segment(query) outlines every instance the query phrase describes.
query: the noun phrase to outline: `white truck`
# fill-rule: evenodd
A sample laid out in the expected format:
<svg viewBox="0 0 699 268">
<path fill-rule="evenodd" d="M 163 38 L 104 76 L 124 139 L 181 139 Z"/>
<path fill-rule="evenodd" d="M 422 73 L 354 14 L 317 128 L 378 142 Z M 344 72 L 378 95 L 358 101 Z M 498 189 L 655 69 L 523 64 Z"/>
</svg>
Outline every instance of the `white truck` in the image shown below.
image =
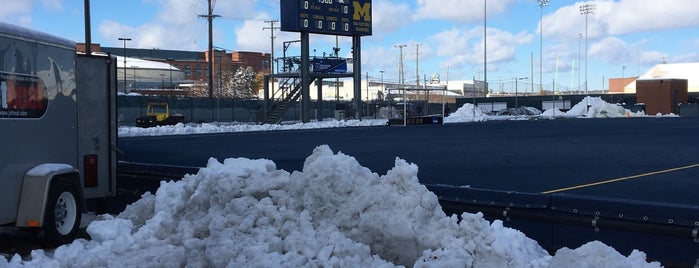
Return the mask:
<svg viewBox="0 0 699 268">
<path fill-rule="evenodd" d="M 117 139 L 116 108 L 116 66 L 114 58 L 108 55 L 86 55 L 76 53 L 76 44 L 68 40 L 9 24 L 0 22 L 0 205 L 0 225 L 37 230 L 50 242 L 63 243 L 72 240 L 79 231 L 81 216 L 86 207 L 87 202 L 116 195 L 116 157 L 115 148 Z"/>
</svg>

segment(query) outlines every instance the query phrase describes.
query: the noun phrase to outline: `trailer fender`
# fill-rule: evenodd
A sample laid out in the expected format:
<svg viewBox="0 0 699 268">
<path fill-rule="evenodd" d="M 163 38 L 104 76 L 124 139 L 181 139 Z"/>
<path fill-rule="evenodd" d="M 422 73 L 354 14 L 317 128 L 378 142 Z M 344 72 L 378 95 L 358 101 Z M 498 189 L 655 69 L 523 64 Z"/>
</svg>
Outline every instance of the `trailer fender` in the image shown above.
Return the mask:
<svg viewBox="0 0 699 268">
<path fill-rule="evenodd" d="M 68 164 L 62 164 L 46 163 L 37 166 L 26 172 L 23 180 L 19 205 L 16 224 L 17 227 L 43 227 L 49 198 L 50 189 L 54 178 L 61 178 L 61 180 L 66 180 L 73 185 L 77 186 L 76 192 L 77 196 L 73 196 L 78 208 L 83 208 L 82 191 L 80 185 L 80 181 L 79 170 Z M 83 211 L 78 211 L 79 215 Z"/>
</svg>

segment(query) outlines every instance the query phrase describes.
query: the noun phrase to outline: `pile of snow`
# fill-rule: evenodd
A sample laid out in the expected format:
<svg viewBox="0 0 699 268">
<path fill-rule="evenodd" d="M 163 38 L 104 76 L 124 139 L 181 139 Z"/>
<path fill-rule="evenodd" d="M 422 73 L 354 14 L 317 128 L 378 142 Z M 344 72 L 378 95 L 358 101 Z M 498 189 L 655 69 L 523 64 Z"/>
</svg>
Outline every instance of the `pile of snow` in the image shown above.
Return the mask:
<svg viewBox="0 0 699 268">
<path fill-rule="evenodd" d="M 160 126 L 148 128 L 132 127 L 119 127 L 118 134 L 119 137 L 148 136 L 177 135 L 216 133 L 241 132 L 258 131 L 290 130 L 297 129 L 335 128 L 346 127 L 355 127 L 378 126 L 386 125 L 387 119 L 366 119 L 364 120 L 328 120 L 320 122 L 285 124 L 263 124 L 259 125 L 255 124 L 229 123 L 215 123 L 187 124 L 180 123 L 170 126 Z"/>
<path fill-rule="evenodd" d="M 609 104 L 600 97 L 593 97 L 587 96 L 580 102 L 574 106 L 568 111 L 564 113 L 559 110 L 545 111 L 544 114 L 548 116 L 569 117 L 573 117 L 578 118 L 582 117 L 589 118 L 609 118 L 632 117 L 644 117 L 647 115 L 643 112 L 633 112 L 618 104 Z"/>
<path fill-rule="evenodd" d="M 470 103 L 466 103 L 459 108 L 448 116 L 443 119 L 443 123 L 449 123 L 472 122 L 476 122 L 485 121 L 491 117 L 486 115 L 480 108 Z"/>
<path fill-rule="evenodd" d="M 591 242 L 575 250 L 561 249 L 552 257 L 536 243 L 517 230 L 504 227 L 501 221 L 488 222 L 479 214 L 463 214 L 461 222 L 444 214 L 435 195 L 418 182 L 418 166 L 397 158 L 393 168 L 381 176 L 362 166 L 351 156 L 333 152 L 328 146 L 320 146 L 305 161 L 303 171 L 290 173 L 278 169 L 271 160 L 227 159 L 222 163 L 213 159 L 195 175 L 188 175 L 178 182 L 163 182 L 154 195 L 148 193 L 117 216 L 102 215 L 86 228 L 93 240 L 79 239 L 52 252 L 32 251 L 30 259 L 23 260 L 16 254 L 9 262 L 9 266 L 78 267 L 308 267 L 393 267 L 397 265 L 418 267 L 660 267 L 659 262 L 647 263 L 645 254 L 636 250 L 626 257 L 600 242 Z M 0 257 L 0 267 L 8 267 L 7 261 Z"/>
</svg>

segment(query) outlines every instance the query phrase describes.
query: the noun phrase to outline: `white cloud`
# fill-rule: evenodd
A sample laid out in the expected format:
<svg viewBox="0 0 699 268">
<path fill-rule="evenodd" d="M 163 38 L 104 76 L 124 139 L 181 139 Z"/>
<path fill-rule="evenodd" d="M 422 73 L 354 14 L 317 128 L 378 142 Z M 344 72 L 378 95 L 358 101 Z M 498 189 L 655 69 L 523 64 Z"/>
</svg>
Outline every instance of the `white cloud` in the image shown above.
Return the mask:
<svg viewBox="0 0 699 268">
<path fill-rule="evenodd" d="M 114 40 L 110 43 L 118 47 L 124 46 L 122 41 L 118 41 L 116 37 L 128 37 L 133 40 L 126 43 L 127 47 L 166 49 L 199 50 L 200 45 L 195 42 L 202 36 L 193 35 L 196 33 L 205 33 L 202 28 L 198 30 L 194 28 L 197 25 L 188 25 L 178 29 L 178 33 L 187 32 L 193 33 L 192 35 L 184 34 L 177 34 L 183 38 L 173 38 L 172 29 L 162 24 L 153 23 L 149 23 L 134 27 L 126 25 L 113 21 L 103 21 L 99 27 L 99 32 L 102 37 L 107 40 Z"/>
<path fill-rule="evenodd" d="M 375 1 L 372 11 L 372 38 L 382 39 L 382 34 L 390 33 L 401 27 L 408 25 L 412 22 L 408 15 L 412 13 L 407 3 L 397 3 L 386 1 Z"/>
<path fill-rule="evenodd" d="M 24 0 L 10 0 L 8 1 L 3 1 L 2 8 L 0 8 L 0 20 L 2 21 L 19 25 L 27 25 L 31 23 L 31 18 L 28 14 L 30 13 L 33 8 L 33 2 Z"/>
<path fill-rule="evenodd" d="M 693 0 L 679 0 L 667 1 L 645 0 L 622 0 L 618 2 L 612 2 L 606 1 L 599 6 L 600 12 L 600 17 L 607 23 L 608 31 L 612 34 L 620 34 L 653 30 L 672 29 L 670 28 L 699 26 L 699 16 L 697 16 L 697 10 L 699 10 L 699 1 Z"/>
<path fill-rule="evenodd" d="M 263 28 L 269 26 L 263 21 L 265 20 L 246 20 L 242 25 L 234 30 L 236 37 L 238 49 L 242 50 L 263 51 L 270 51 L 270 35 L 269 30 L 263 32 Z"/>
<path fill-rule="evenodd" d="M 449 56 L 441 65 L 444 66 L 448 65 L 458 68 L 466 66 L 479 65 L 483 65 L 483 32 L 482 28 L 473 28 L 466 30 L 452 29 L 441 32 L 429 38 L 436 44 L 436 54 L 440 56 Z M 515 54 L 517 46 L 531 42 L 534 35 L 524 32 L 516 33 L 516 34 L 493 28 L 488 28 L 487 35 L 487 47 L 488 69 L 497 70 L 503 64 L 510 62 L 515 59 Z"/>
<path fill-rule="evenodd" d="M 608 64 L 619 64 L 623 63 L 628 62 L 629 54 L 631 49 L 627 43 L 623 40 L 619 38 L 615 37 L 608 37 L 592 44 L 589 48 L 589 56 L 597 58 L 602 60 Z"/>
<path fill-rule="evenodd" d="M 41 0 L 43 6 L 48 9 L 51 10 L 57 11 L 62 9 L 62 0 Z"/>
<path fill-rule="evenodd" d="M 417 0 L 418 8 L 414 17 L 416 20 L 425 19 L 437 19 L 457 21 L 474 21 L 483 19 L 484 11 L 484 5 L 485 1 L 479 0 L 441 0 L 437 1 L 433 0 Z M 516 1 L 514 0 L 489 1 L 485 10 L 488 14 L 497 14 L 505 12 L 508 5 Z"/>
<path fill-rule="evenodd" d="M 587 28 L 588 38 L 596 39 L 612 35 L 618 35 L 655 30 L 662 30 L 678 28 L 699 26 L 699 18 L 696 14 L 696 10 L 699 10 L 699 1 L 691 0 L 679 0 L 670 2 L 651 0 L 622 0 L 620 1 L 594 1 L 596 7 L 593 14 L 587 15 Z M 584 2 L 577 2 L 573 4 L 562 7 L 551 14 L 544 16 L 544 37 L 552 37 L 559 40 L 569 40 L 577 38 L 578 34 L 585 32 L 586 16 L 580 14 L 580 7 Z"/>
</svg>

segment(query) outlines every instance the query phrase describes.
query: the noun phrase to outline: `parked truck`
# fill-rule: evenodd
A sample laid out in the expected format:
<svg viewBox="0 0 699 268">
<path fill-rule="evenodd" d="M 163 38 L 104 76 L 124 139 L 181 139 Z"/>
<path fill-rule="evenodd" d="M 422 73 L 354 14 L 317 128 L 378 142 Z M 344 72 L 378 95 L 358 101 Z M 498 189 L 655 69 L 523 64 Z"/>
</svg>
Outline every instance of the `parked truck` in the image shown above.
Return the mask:
<svg viewBox="0 0 699 268">
<path fill-rule="evenodd" d="M 37 230 L 51 242 L 61 243 L 71 241 L 79 231 L 81 216 L 86 207 L 87 202 L 116 195 L 116 159 L 115 148 L 117 139 L 116 108 L 116 64 L 114 58 L 108 55 L 86 55 L 76 53 L 76 44 L 72 41 L 5 23 L 0 22 L 0 205 L 0 225 Z"/>
</svg>

